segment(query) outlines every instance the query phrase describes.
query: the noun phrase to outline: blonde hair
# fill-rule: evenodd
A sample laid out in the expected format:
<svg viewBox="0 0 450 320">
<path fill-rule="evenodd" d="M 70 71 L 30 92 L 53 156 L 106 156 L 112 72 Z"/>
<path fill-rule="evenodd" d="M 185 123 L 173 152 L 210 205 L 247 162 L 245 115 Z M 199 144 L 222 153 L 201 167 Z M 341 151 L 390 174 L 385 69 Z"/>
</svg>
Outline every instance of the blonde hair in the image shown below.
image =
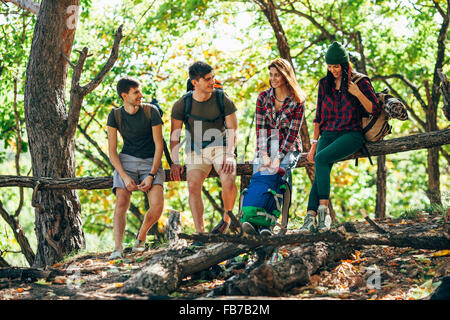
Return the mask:
<svg viewBox="0 0 450 320">
<path fill-rule="evenodd" d="M 299 85 L 296 79 L 293 67 L 286 59 L 280 58 L 276 58 L 269 63 L 268 69 L 272 68 L 272 67 L 276 68 L 278 72 L 282 75 L 285 81 L 288 88 L 292 94 L 295 101 L 299 103 L 303 103 L 306 99 L 306 95 Z"/>
</svg>

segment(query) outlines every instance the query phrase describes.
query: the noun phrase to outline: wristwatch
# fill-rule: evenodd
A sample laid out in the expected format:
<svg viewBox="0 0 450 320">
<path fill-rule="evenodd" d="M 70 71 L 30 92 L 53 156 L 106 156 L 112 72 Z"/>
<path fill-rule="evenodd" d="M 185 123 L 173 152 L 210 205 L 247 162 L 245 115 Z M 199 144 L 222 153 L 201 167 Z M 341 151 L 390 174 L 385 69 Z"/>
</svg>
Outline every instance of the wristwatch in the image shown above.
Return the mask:
<svg viewBox="0 0 450 320">
<path fill-rule="evenodd" d="M 155 174 L 154 174 L 150 172 L 148 175 L 153 177 L 154 178 L 155 178 Z"/>
</svg>

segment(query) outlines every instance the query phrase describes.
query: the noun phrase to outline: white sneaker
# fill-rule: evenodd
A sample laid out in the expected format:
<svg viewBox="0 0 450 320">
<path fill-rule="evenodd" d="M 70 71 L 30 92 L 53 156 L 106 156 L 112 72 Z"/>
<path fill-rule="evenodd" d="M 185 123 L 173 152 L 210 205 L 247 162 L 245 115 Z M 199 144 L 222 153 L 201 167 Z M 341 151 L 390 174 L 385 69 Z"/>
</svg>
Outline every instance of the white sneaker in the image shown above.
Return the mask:
<svg viewBox="0 0 450 320">
<path fill-rule="evenodd" d="M 143 241 L 136 239 L 134 244 L 132 248 L 132 253 L 140 253 L 145 251 L 146 249 L 145 245 L 145 241 Z"/>
<path fill-rule="evenodd" d="M 327 206 L 320 205 L 318 209 L 318 231 L 327 231 L 331 229 L 331 224 L 332 222 L 331 217 L 329 213 L 329 210 Z"/>
<path fill-rule="evenodd" d="M 114 250 L 109 257 L 109 260 L 115 260 L 122 259 L 123 257 L 122 250 Z"/>
</svg>

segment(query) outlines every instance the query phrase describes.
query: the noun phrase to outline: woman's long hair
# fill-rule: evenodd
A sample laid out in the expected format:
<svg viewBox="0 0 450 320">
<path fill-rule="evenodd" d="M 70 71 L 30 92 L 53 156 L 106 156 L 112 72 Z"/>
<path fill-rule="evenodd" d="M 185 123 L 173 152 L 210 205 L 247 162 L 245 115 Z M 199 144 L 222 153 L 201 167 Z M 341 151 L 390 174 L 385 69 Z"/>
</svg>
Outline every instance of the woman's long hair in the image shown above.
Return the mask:
<svg viewBox="0 0 450 320">
<path fill-rule="evenodd" d="M 277 70 L 283 77 L 289 90 L 293 96 L 293 99 L 298 103 L 302 103 L 306 100 L 306 95 L 299 85 L 296 79 L 293 67 L 288 61 L 282 58 L 277 58 L 269 63 L 268 69 L 275 67 Z"/>
<path fill-rule="evenodd" d="M 341 64 L 342 76 L 340 88 L 341 91 L 346 93 L 348 91 L 348 87 L 349 83 L 351 80 L 351 74 L 353 70 L 350 63 L 348 62 L 349 63 Z M 329 95 L 330 95 L 332 91 L 332 88 L 335 87 L 335 79 L 333 75 L 330 71 L 327 71 L 326 80 L 325 93 Z"/>
</svg>

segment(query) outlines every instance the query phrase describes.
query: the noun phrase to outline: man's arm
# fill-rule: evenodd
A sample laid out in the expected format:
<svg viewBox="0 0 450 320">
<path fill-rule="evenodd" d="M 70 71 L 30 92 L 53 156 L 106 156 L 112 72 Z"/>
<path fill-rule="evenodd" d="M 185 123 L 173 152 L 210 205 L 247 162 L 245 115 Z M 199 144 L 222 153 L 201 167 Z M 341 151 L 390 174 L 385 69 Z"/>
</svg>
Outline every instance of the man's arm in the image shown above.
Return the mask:
<svg viewBox="0 0 450 320">
<path fill-rule="evenodd" d="M 153 164 L 151 169 L 149 173 L 156 175 L 161 163 L 163 151 L 163 143 L 162 128 L 162 124 L 159 124 L 152 127 L 152 133 L 155 146 L 155 151 L 153 159 Z M 146 177 L 138 187 L 142 191 L 146 192 L 151 189 L 154 177 L 150 175 Z"/>
<path fill-rule="evenodd" d="M 227 138 L 227 146 L 226 153 L 229 154 L 234 155 L 234 152 L 237 146 L 237 142 L 238 138 L 237 135 L 238 123 L 236 115 L 236 113 L 233 113 L 225 117 L 225 121 L 227 129 L 226 140 Z"/>
<path fill-rule="evenodd" d="M 221 169 L 225 173 L 231 174 L 235 172 L 236 168 L 236 161 L 234 152 L 236 148 L 237 144 L 237 130 L 238 124 L 236 114 L 235 112 L 225 117 L 225 123 L 227 128 L 226 133 L 227 144 L 226 145 L 226 149 Z"/>
<path fill-rule="evenodd" d="M 127 190 L 131 192 L 137 189 L 137 187 L 133 179 L 131 179 L 125 171 L 122 165 L 117 152 L 117 129 L 109 126 L 107 126 L 108 144 L 108 150 L 109 156 L 111 163 L 118 173 L 124 182 Z"/>
</svg>

